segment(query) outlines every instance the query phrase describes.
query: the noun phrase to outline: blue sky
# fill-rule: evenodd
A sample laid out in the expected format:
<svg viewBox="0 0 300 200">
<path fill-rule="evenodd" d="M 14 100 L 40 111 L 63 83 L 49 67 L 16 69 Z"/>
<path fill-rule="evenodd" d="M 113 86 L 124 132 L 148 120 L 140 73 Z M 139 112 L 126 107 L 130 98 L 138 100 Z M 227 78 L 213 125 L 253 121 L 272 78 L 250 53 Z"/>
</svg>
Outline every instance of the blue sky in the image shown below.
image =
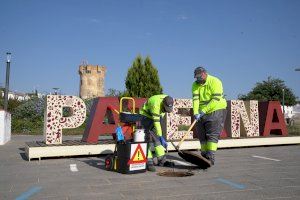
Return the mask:
<svg viewBox="0 0 300 200">
<path fill-rule="evenodd" d="M 210 74 L 217 76 L 223 81 L 224 91 L 228 99 L 236 99 L 237 95 L 247 93 L 259 82 L 266 80 L 268 76 L 282 79 L 300 98 L 300 73 L 293 70 L 300 67 L 300 1 L 296 0 L 212 0 L 208 1 L 194 0 L 154 0 L 150 1 L 138 0 L 124 1 L 102 0 L 0 0 L 0 68 L 1 72 L 0 85 L 5 83 L 5 66 L 6 52 L 11 50 L 12 54 L 10 89 L 21 92 L 32 92 L 35 88 L 42 92 L 51 92 L 53 87 L 59 87 L 62 93 L 70 95 L 79 95 L 79 80 L 78 69 L 81 62 L 86 59 L 89 64 L 107 65 L 107 74 L 105 82 L 106 89 L 111 88 L 122 90 L 126 89 L 124 82 L 128 69 L 137 55 L 150 56 L 159 73 L 164 92 L 176 98 L 190 98 L 193 79 L 193 69 L 199 65 L 204 65 Z"/>
</svg>

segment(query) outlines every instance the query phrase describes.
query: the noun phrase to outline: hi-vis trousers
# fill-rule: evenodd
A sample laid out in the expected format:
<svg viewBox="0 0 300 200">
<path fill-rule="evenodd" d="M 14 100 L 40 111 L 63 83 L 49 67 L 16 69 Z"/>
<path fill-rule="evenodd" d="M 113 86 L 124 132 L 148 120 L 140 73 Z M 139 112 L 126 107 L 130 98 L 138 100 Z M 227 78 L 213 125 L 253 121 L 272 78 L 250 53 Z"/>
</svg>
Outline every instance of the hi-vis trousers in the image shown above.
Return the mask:
<svg viewBox="0 0 300 200">
<path fill-rule="evenodd" d="M 210 159 L 213 163 L 214 161 L 214 155 L 217 149 L 217 145 L 220 135 L 222 131 L 223 130 L 227 112 L 226 109 L 221 109 L 205 115 L 196 123 L 196 130 L 201 146 L 201 154 L 206 157 Z"/>
<path fill-rule="evenodd" d="M 148 149 L 148 164 L 162 165 L 166 160 L 165 149 L 161 144 L 161 143 L 158 136 L 156 134 L 154 130 L 154 125 L 153 120 L 145 116 L 141 115 L 141 124 L 142 126 L 145 130 L 146 141 L 149 142 Z"/>
</svg>

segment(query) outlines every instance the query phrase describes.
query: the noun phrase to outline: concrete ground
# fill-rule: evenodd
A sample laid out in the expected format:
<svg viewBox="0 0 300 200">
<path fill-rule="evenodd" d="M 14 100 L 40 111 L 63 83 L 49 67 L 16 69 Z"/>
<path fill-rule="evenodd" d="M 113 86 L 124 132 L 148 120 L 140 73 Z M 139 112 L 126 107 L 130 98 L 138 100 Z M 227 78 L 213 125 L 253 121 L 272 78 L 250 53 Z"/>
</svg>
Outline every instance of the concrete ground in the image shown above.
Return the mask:
<svg viewBox="0 0 300 200">
<path fill-rule="evenodd" d="M 24 152 L 25 141 L 43 140 L 41 136 L 13 136 L 9 143 L 0 147 L 0 199 L 80 199 L 114 199 L 173 199 L 203 199 L 207 200 L 214 199 L 244 199 L 300 199 L 300 145 L 264 147 L 229 149 L 219 149 L 216 158 L 216 165 L 207 170 L 193 169 L 195 176 L 185 177 L 163 177 L 151 172 L 129 175 L 125 175 L 104 170 L 104 156 L 96 157 L 58 158 L 27 161 Z M 169 159 L 174 160 L 176 164 L 175 171 L 186 171 L 192 167 L 177 156 L 176 151 L 169 154 Z M 172 169 L 159 167 L 157 171 L 170 170 Z"/>
</svg>

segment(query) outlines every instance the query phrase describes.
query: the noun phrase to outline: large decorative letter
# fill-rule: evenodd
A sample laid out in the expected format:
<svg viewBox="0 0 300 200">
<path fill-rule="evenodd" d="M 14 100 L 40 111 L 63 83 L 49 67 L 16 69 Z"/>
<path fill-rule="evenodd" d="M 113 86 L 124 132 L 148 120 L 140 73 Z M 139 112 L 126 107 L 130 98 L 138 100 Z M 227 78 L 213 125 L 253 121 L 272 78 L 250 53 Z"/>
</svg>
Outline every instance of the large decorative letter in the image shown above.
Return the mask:
<svg viewBox="0 0 300 200">
<path fill-rule="evenodd" d="M 241 100 L 232 100 L 230 105 L 231 109 L 230 108 L 231 116 L 231 137 L 235 138 L 239 138 L 241 135 L 247 137 L 252 137 L 259 136 L 259 128 L 258 105 L 258 101 L 253 100 L 244 102 Z M 241 126 L 241 121 L 243 122 L 243 126 Z M 250 120 L 249 117 L 249 113 L 250 115 Z"/>
<path fill-rule="evenodd" d="M 89 143 L 97 143 L 100 135 L 109 134 L 115 134 L 115 130 L 119 122 L 119 115 L 118 113 L 120 109 L 119 101 L 119 97 L 100 97 L 94 100 L 90 115 L 82 140 Z M 147 99 L 143 98 L 134 98 L 135 102 L 135 109 L 137 113 L 139 109 Z M 126 139 L 130 139 L 131 135 L 131 130 L 124 128 L 123 133 Z M 132 110 L 131 101 L 127 105 L 127 109 Z"/>
<path fill-rule="evenodd" d="M 191 117 L 189 112 L 184 114 L 186 115 L 182 117 L 180 113 L 180 109 L 184 109 L 188 112 L 192 107 L 192 100 L 190 99 L 175 99 L 174 102 L 173 112 L 172 113 L 168 113 L 167 116 L 166 121 L 167 119 L 166 127 L 167 131 L 166 132 L 167 136 L 167 140 L 180 140 L 186 132 L 187 131 L 178 131 L 178 127 L 179 125 L 183 125 L 190 126 L 191 124 Z M 193 137 L 193 132 L 191 131 L 187 138 L 188 139 L 192 139 Z"/>
<path fill-rule="evenodd" d="M 286 124 L 284 118 L 279 101 L 272 101 L 268 102 L 260 102 L 259 107 L 260 105 L 260 110 L 262 114 L 260 118 L 261 124 L 261 129 L 260 127 L 263 136 L 268 136 L 271 134 L 286 136 L 288 135 Z"/>
<path fill-rule="evenodd" d="M 82 140 L 86 142 L 93 143 L 97 143 L 98 141 L 99 135 L 106 133 L 107 134 L 113 134 L 115 131 L 116 127 L 119 122 L 119 115 L 113 110 L 119 111 L 119 101 L 118 97 L 100 97 L 95 99 L 92 106 L 91 111 L 87 124 Z M 105 116 L 107 116 L 106 121 L 105 120 Z"/>
<path fill-rule="evenodd" d="M 74 96 L 54 95 L 47 95 L 46 107 L 44 117 L 44 133 L 46 144 L 62 144 L 62 129 L 79 127 L 85 121 L 86 115 L 86 106 L 82 99 L 78 97 Z M 67 117 L 63 116 L 63 107 L 69 107 L 71 111 L 71 116 Z"/>
</svg>

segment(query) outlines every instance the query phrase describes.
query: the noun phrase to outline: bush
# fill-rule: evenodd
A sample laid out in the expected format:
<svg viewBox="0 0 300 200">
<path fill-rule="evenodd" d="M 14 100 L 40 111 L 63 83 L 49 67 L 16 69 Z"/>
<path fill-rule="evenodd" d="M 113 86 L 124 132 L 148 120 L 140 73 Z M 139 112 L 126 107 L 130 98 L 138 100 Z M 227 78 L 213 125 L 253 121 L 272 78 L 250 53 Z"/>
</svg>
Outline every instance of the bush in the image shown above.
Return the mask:
<svg viewBox="0 0 300 200">
<path fill-rule="evenodd" d="M 295 118 L 294 120 L 293 118 L 293 122 L 291 126 L 290 124 L 287 128 L 288 128 L 288 132 L 290 136 L 300 136 L 300 118 Z"/>
<path fill-rule="evenodd" d="M 13 120 L 12 121 L 12 132 L 15 134 L 31 134 L 35 135 L 42 134 L 43 132 L 43 120 L 31 121 L 27 119 L 15 119 Z"/>
<path fill-rule="evenodd" d="M 43 131 L 43 119 L 44 109 L 45 99 L 43 98 L 35 98 L 23 102 L 23 103 L 14 109 L 12 113 L 12 133 L 25 134 L 35 134 L 42 133 Z"/>
<path fill-rule="evenodd" d="M 22 119 L 30 119 L 32 120 L 39 119 L 43 118 L 45 103 L 45 99 L 43 98 L 35 98 L 27 101 L 22 104 L 15 109 L 12 114 L 15 118 Z"/>
</svg>

